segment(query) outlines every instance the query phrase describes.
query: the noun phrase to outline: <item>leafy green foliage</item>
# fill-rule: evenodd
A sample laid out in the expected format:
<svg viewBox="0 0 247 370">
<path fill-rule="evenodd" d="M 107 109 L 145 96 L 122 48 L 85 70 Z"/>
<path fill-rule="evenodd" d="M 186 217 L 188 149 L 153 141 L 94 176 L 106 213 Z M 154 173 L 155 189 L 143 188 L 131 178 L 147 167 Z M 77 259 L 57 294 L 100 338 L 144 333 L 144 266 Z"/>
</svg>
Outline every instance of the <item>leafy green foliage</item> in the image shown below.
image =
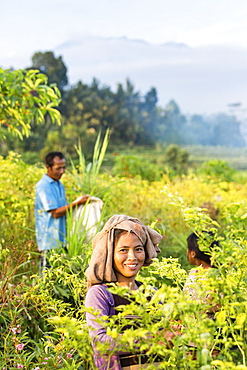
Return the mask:
<svg viewBox="0 0 247 370">
<path fill-rule="evenodd" d="M 215 180 L 193 175 L 171 179 L 164 177 L 157 181 L 150 182 L 139 178 L 125 178 L 120 182 L 108 174 L 98 174 L 96 190 L 107 187 L 112 190 L 107 193 L 106 218 L 115 213 L 124 213 L 138 217 L 145 223 L 160 230 L 164 237 L 160 245 L 161 254 L 150 267 L 143 268 L 138 279 L 143 282 L 142 288 L 131 296 L 133 300 L 130 306 L 122 307 L 117 323 L 112 318 L 107 324 L 107 331 L 117 342 L 120 348 L 128 348 L 135 352 L 144 351 L 149 355 L 150 370 L 159 355 L 161 359 L 160 368 L 169 369 L 242 369 L 246 369 L 246 280 L 247 272 L 246 245 L 247 196 L 245 184 Z M 53 252 L 50 258 L 51 267 L 42 278 L 34 274 L 37 270 L 37 256 L 35 243 L 29 239 L 29 232 L 23 226 L 33 229 L 33 211 L 34 187 L 44 170 L 35 166 L 28 166 L 13 152 L 7 159 L 1 158 L 1 174 L 0 178 L 1 194 L 0 204 L 2 211 L 0 217 L 2 227 L 0 255 L 1 268 L 0 301 L 0 347 L 0 368 L 17 368 L 20 364 L 25 369 L 62 369 L 85 370 L 94 369 L 91 346 L 85 321 L 85 309 L 83 305 L 86 288 L 85 272 L 91 253 L 91 245 L 79 245 L 82 253 L 72 258 L 65 250 Z M 219 268 L 210 270 L 200 282 L 201 297 L 210 292 L 211 300 L 192 301 L 183 291 L 189 268 L 186 255 L 186 239 L 191 231 L 199 232 L 206 229 L 214 231 L 221 245 L 213 251 L 213 263 Z M 73 198 L 76 193 L 75 178 L 67 172 L 63 178 L 68 196 Z M 130 313 L 138 316 L 138 327 L 133 327 L 120 335 Z M 207 202 L 211 202 L 219 211 L 216 220 L 211 219 L 203 206 Z M 219 307 L 214 320 L 208 318 L 206 312 L 214 305 Z M 164 335 L 166 330 L 174 332 L 173 346 L 169 346 Z M 111 289 L 126 297 L 130 294 L 125 289 L 111 286 Z M 150 289 L 150 285 L 157 287 L 157 291 Z M 102 345 L 101 350 L 110 351 Z"/>
<path fill-rule="evenodd" d="M 77 184 L 78 189 L 82 191 L 87 194 L 93 195 L 97 195 L 97 184 L 99 172 L 105 157 L 105 155 L 109 141 L 109 137 L 110 133 L 109 129 L 107 129 L 103 140 L 101 142 L 101 133 L 98 134 L 94 147 L 92 162 L 86 164 L 85 154 L 83 153 L 80 141 L 77 147 L 76 145 L 76 150 L 79 160 L 79 164 L 76 166 L 72 159 L 71 161 L 72 169 L 72 174 L 74 177 Z"/>
<path fill-rule="evenodd" d="M 150 181 L 158 181 L 161 179 L 162 175 L 167 174 L 170 178 L 181 175 L 187 173 L 188 166 L 189 154 L 186 150 L 181 148 L 178 145 L 172 144 L 165 148 L 162 160 L 157 160 L 145 159 L 141 156 L 133 155 L 122 155 L 116 154 L 114 161 L 113 174 L 118 175 L 124 177 L 133 177 L 138 176 L 142 179 Z"/>
<path fill-rule="evenodd" d="M 42 123 L 46 115 L 49 114 L 50 118 L 53 123 L 60 123 L 60 114 L 56 108 L 60 102 L 60 93 L 55 85 L 48 86 L 47 81 L 47 77 L 36 70 L 25 71 L 21 70 L 6 70 L 0 69 L 0 106 L 1 110 L 0 117 L 0 127 L 6 127 L 11 134 L 17 135 L 21 138 L 29 135 L 31 127 L 31 122 Z M 3 135 L 5 131 L 1 130 L 1 135 Z"/>
<path fill-rule="evenodd" d="M 173 173 L 173 175 L 177 175 L 186 174 L 188 169 L 189 159 L 189 154 L 185 149 L 181 148 L 177 145 L 173 144 L 171 144 L 166 147 L 165 152 L 165 161 L 170 168 Z"/>
<path fill-rule="evenodd" d="M 41 52 L 36 52 L 32 57 L 32 65 L 29 69 L 39 70 L 41 73 L 45 74 L 48 78 L 49 84 L 56 84 L 60 91 L 63 91 L 66 85 L 68 84 L 67 69 L 60 55 L 57 59 L 52 51 L 48 51 L 43 53 Z"/>
<path fill-rule="evenodd" d="M 18 235 L 20 240 L 22 235 L 28 235 L 29 233 L 25 228 L 30 227 L 33 221 L 34 188 L 36 182 L 38 181 L 42 174 L 42 170 L 36 167 L 32 168 L 21 160 L 21 158 L 18 154 L 11 152 L 6 159 L 0 158 L 1 173 L 0 182 L 0 190 L 1 194 L 0 198 L 1 222 L 1 226 L 0 236 L 7 239 L 14 238 Z M 34 234 L 31 233 L 30 238 L 34 238 Z M 6 192 L 6 188 L 8 188 L 8 192 Z"/>
<path fill-rule="evenodd" d="M 161 169 L 156 165 L 147 160 L 143 160 L 143 159 L 137 156 L 131 155 L 117 155 L 115 158 L 115 163 L 113 169 L 113 174 L 124 177 L 133 177 L 138 176 L 142 179 L 150 181 L 155 181 L 161 179 Z"/>
<path fill-rule="evenodd" d="M 212 179 L 216 181 L 232 181 L 234 173 L 234 169 L 230 167 L 228 163 L 226 161 L 220 160 L 210 160 L 210 161 L 203 163 L 201 167 L 200 167 L 198 171 L 200 175 L 205 176 L 209 179 Z"/>
</svg>

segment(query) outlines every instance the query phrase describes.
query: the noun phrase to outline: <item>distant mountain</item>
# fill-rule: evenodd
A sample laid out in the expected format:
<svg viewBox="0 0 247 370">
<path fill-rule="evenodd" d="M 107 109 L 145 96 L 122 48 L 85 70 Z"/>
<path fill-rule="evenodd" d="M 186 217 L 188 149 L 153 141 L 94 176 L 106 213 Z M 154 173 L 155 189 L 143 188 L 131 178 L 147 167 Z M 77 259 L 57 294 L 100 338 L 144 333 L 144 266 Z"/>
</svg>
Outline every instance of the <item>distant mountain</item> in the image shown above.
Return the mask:
<svg viewBox="0 0 247 370">
<path fill-rule="evenodd" d="M 85 36 L 71 39 L 52 49 L 57 56 L 62 55 L 64 61 L 67 66 L 70 84 L 74 84 L 80 80 L 88 84 L 96 77 L 102 84 L 111 86 L 113 90 L 117 87 L 117 83 L 124 83 L 128 77 L 134 85 L 137 91 L 144 95 L 152 86 L 157 88 L 159 100 L 159 105 L 164 107 L 172 98 L 176 101 L 184 114 L 189 113 L 197 113 L 202 114 L 222 112 L 234 112 L 247 121 L 247 83 L 247 48 L 228 45 L 208 46 L 193 48 L 186 45 L 172 42 L 158 45 L 152 44 L 142 40 L 131 40 L 125 37 L 117 38 L 105 38 L 93 36 Z M 38 51 L 47 51 L 51 49 L 41 50 L 37 49 L 30 51 L 19 49 L 12 55 L 2 55 L 0 59 L 0 66 L 18 68 L 24 68 L 31 65 L 31 56 Z M 242 106 L 233 109 L 228 104 L 240 102 Z"/>
<path fill-rule="evenodd" d="M 180 107 L 183 113 L 197 113 L 228 112 L 228 103 L 241 102 L 245 107 L 247 103 L 247 48 L 240 48 L 228 45 L 206 46 L 194 48 L 172 42 L 159 45 L 150 44 L 141 40 L 131 40 L 127 38 L 104 38 L 91 36 L 70 40 L 58 46 L 54 51 L 56 55 L 62 55 L 64 61 L 68 68 L 70 83 L 74 84 L 80 80 L 89 84 L 95 76 L 101 83 L 116 88 L 118 82 L 124 83 L 127 77 L 133 82 L 137 90 L 144 94 L 153 86 L 157 88 L 160 106 L 165 106 L 170 99 L 174 99 Z"/>
</svg>

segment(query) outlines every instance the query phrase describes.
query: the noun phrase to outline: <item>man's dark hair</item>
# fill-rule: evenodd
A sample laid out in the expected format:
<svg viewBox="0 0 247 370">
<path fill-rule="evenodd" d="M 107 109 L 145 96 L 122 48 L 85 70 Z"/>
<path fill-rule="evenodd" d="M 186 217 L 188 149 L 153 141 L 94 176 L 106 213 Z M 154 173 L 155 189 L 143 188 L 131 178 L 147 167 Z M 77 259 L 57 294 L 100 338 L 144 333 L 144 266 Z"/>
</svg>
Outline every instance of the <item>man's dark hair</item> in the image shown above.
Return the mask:
<svg viewBox="0 0 247 370">
<path fill-rule="evenodd" d="M 61 159 L 65 159 L 64 154 L 62 152 L 54 151 L 55 152 L 51 152 L 46 155 L 45 160 L 45 164 L 49 166 L 50 167 L 52 167 L 54 164 L 54 159 L 55 157 L 59 157 Z"/>
</svg>

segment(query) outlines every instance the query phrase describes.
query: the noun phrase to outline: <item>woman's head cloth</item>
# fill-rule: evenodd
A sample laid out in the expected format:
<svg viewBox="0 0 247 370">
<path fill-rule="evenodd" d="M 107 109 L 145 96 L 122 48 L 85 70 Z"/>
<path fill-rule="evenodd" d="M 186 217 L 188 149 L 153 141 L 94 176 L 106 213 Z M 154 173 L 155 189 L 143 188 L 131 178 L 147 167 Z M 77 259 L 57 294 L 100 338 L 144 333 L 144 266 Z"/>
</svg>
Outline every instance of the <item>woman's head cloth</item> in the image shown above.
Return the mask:
<svg viewBox="0 0 247 370">
<path fill-rule="evenodd" d="M 117 280 L 113 267 L 114 245 L 114 230 L 119 229 L 128 232 L 133 232 L 138 237 L 145 249 L 146 258 L 145 259 L 144 266 L 148 266 L 152 263 L 152 259 L 156 257 L 160 250 L 157 245 L 161 242 L 162 236 L 157 232 L 149 227 L 144 225 L 139 219 L 130 217 L 125 215 L 113 215 L 106 223 L 104 227 L 94 238 L 92 242 L 93 251 L 89 266 L 86 272 L 88 284 L 88 287 L 97 284 L 108 282 L 116 282 Z"/>
</svg>

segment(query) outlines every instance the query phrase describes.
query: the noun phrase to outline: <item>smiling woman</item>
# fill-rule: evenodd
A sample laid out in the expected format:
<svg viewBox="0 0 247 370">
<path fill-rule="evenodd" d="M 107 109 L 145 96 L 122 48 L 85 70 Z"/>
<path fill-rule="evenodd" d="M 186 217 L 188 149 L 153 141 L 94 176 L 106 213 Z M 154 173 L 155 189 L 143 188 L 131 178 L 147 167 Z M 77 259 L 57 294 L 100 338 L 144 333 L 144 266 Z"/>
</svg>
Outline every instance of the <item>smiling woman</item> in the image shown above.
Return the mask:
<svg viewBox="0 0 247 370">
<path fill-rule="evenodd" d="M 144 368 L 144 364 L 147 360 L 146 356 L 141 357 L 141 364 L 139 365 L 140 358 L 131 353 L 115 350 L 116 344 L 113 338 L 106 334 L 106 329 L 98 321 L 96 317 L 117 315 L 117 306 L 129 304 L 128 300 L 120 296 L 111 294 L 108 289 L 107 283 L 115 283 L 120 286 L 128 287 L 130 290 L 137 290 L 142 283 L 136 281 L 136 276 L 142 267 L 150 265 L 159 252 L 158 245 L 163 237 L 154 230 L 143 224 L 137 219 L 124 215 L 113 215 L 106 223 L 102 231 L 97 234 L 93 241 L 93 252 L 87 273 L 87 277 L 89 290 L 86 296 L 86 302 L 85 306 L 88 308 L 92 307 L 97 313 L 87 312 L 86 317 L 94 351 L 94 360 L 97 369 L 105 370 L 110 369 L 116 370 L 125 369 L 139 369 Z M 97 343 L 107 343 L 114 353 L 110 358 L 105 354 L 100 353 L 97 349 Z"/>
<path fill-rule="evenodd" d="M 121 233 L 117 239 L 116 237 L 116 242 L 114 250 L 114 259 L 113 266 L 117 279 L 119 285 L 128 285 L 131 289 L 135 289 L 134 280 L 135 276 L 143 265 L 145 260 L 145 251 L 144 246 L 140 243 L 140 239 L 133 232 L 129 232 L 122 230 L 120 230 Z"/>
</svg>

